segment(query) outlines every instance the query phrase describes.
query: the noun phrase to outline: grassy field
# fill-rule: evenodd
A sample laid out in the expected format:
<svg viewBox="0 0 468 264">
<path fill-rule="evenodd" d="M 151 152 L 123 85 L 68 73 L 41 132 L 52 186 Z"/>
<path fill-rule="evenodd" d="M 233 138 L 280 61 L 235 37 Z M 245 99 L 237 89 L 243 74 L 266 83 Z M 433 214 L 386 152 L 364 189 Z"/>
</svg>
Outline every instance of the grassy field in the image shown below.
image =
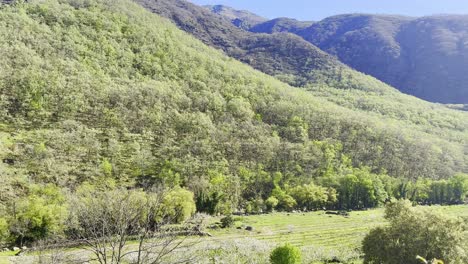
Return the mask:
<svg viewBox="0 0 468 264">
<path fill-rule="evenodd" d="M 258 215 L 241 217 L 241 221 L 236 222 L 236 226 L 251 226 L 255 229 L 251 232 L 234 228 L 230 229 L 224 229 L 212 231 L 213 236 L 220 239 L 248 237 L 271 242 L 287 242 L 299 246 L 316 246 L 330 249 L 343 248 L 353 249 L 359 248 L 362 240 L 369 230 L 386 222 L 383 220 L 384 209 L 374 209 L 376 210 L 360 211 L 351 212 L 349 217 L 333 215 L 327 215 L 324 211 L 307 213 L 277 213 L 265 215 Z M 468 206 L 449 206 L 445 207 L 437 206 L 433 206 L 434 210 L 439 210 L 448 215 L 468 217 Z"/>
<path fill-rule="evenodd" d="M 277 213 L 265 215 L 257 215 L 240 217 L 233 228 L 209 230 L 213 237 L 207 239 L 205 244 L 220 245 L 227 241 L 240 241 L 241 244 L 248 240 L 253 241 L 258 240 L 269 248 L 277 244 L 290 243 L 300 247 L 305 251 L 316 251 L 309 254 L 319 254 L 315 252 L 321 251 L 321 255 L 339 254 L 345 252 L 352 252 L 360 247 L 361 241 L 370 229 L 377 226 L 386 224 L 383 218 L 384 209 L 377 209 L 373 210 L 351 212 L 349 217 L 333 215 L 327 215 L 324 211 L 307 213 Z M 439 210 L 448 215 L 468 217 L 468 206 L 459 206 L 441 207 L 437 206 L 431 207 L 435 210 Z M 10 263 L 8 260 L 12 253 L 8 252 L 0 252 L 0 264 L 6 264 Z M 210 223 L 218 222 L 221 218 L 211 218 Z M 251 226 L 254 231 L 246 231 L 245 226 Z M 241 226 L 241 230 L 236 228 Z M 246 250 L 251 250 L 248 246 Z"/>
</svg>

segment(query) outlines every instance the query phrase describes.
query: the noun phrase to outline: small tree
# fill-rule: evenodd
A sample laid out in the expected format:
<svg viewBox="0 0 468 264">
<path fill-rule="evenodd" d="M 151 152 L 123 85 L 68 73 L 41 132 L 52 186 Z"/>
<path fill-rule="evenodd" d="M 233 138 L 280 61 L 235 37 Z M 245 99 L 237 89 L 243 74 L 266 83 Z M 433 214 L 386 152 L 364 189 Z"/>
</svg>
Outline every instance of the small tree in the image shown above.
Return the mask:
<svg viewBox="0 0 468 264">
<path fill-rule="evenodd" d="M 270 196 L 265 202 L 266 208 L 268 212 L 272 212 L 277 206 L 279 204 L 279 200 L 276 198 L 272 196 Z"/>
<path fill-rule="evenodd" d="M 0 244 L 8 238 L 9 234 L 9 230 L 7 220 L 4 218 L 0 218 Z"/>
<path fill-rule="evenodd" d="M 29 195 L 19 200 L 13 207 L 12 217 L 8 219 L 11 238 L 15 240 L 16 244 L 22 246 L 26 243 L 31 243 L 35 241 L 61 235 L 63 231 L 67 217 L 67 207 L 65 198 L 57 186 L 49 185 L 41 186 L 31 186 Z"/>
<path fill-rule="evenodd" d="M 301 252 L 298 248 L 293 246 L 289 244 L 286 244 L 286 245 L 275 248 L 271 253 L 270 258 L 271 263 L 274 264 L 300 264 L 302 260 Z"/>
<path fill-rule="evenodd" d="M 233 226 L 235 222 L 235 220 L 233 216 L 231 215 L 224 217 L 220 220 L 221 224 L 221 227 L 224 228 L 229 228 Z"/>
<path fill-rule="evenodd" d="M 70 222 L 74 227 L 69 232 L 73 239 L 83 242 L 85 248 L 96 257 L 92 260 L 102 264 L 117 264 L 130 262 L 135 264 L 152 263 L 160 263 L 175 252 L 183 247 L 190 246 L 190 243 L 185 243 L 185 238 L 198 232 L 193 226 L 181 225 L 171 225 L 179 222 L 186 217 L 186 209 L 178 207 L 180 200 L 163 193 L 147 193 L 136 190 L 131 191 L 123 189 L 104 191 L 87 190 L 78 194 L 73 203 Z M 137 245 L 128 246 L 130 240 L 138 241 Z M 168 201 L 173 201 L 170 211 Z"/>
<path fill-rule="evenodd" d="M 196 210 L 196 206 L 194 200 L 194 194 L 189 191 L 179 187 L 176 187 L 163 195 L 162 203 L 162 207 L 160 211 L 163 217 L 167 218 L 176 223 L 181 223 L 187 220 L 194 214 Z"/>
<path fill-rule="evenodd" d="M 389 226 L 375 228 L 366 236 L 363 242 L 364 263 L 375 263 L 398 264 L 402 263 L 413 264 L 422 263 L 415 257 L 419 255 L 426 259 L 439 259 L 449 264 L 468 263 L 468 238 L 466 237 L 467 227 L 466 222 L 460 218 L 451 218 L 436 212 L 423 208 L 412 208 L 410 201 L 400 201 L 391 203 L 386 207 L 385 217 L 389 222 Z"/>
</svg>

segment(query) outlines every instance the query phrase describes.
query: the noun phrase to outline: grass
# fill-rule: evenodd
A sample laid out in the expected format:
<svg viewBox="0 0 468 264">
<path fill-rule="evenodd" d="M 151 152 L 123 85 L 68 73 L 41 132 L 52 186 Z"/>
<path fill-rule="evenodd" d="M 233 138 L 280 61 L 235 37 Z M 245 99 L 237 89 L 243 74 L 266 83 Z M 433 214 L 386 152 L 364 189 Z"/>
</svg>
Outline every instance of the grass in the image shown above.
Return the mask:
<svg viewBox="0 0 468 264">
<path fill-rule="evenodd" d="M 9 261 L 9 257 L 15 256 L 18 252 L 19 251 L 9 251 L 5 252 L 0 252 L 0 264 L 7 264 L 11 263 Z"/>
<path fill-rule="evenodd" d="M 302 248 L 305 258 L 311 260 L 306 263 L 323 263 L 314 261 L 322 259 L 329 259 L 334 256 L 349 257 L 348 263 L 363 263 L 359 259 L 359 250 L 362 240 L 369 230 L 377 226 L 386 224 L 383 218 L 384 209 L 372 210 L 351 212 L 349 217 L 325 214 L 323 211 L 307 213 L 276 213 L 265 215 L 256 215 L 240 217 L 233 228 L 208 230 L 214 237 L 202 239 L 199 253 L 206 255 L 210 252 L 218 252 L 220 247 L 232 247 L 237 249 L 224 256 L 228 260 L 243 254 L 251 256 L 256 254 L 258 259 L 265 260 L 272 248 L 277 244 L 283 244 L 287 242 Z M 449 206 L 445 207 L 437 206 L 431 207 L 448 215 L 468 217 L 468 205 L 463 206 Z M 0 264 L 9 264 L 9 258 L 17 252 L 0 252 Z M 215 217 L 209 220 L 213 223 L 219 221 L 220 217 Z M 258 252 L 252 252 L 253 245 L 262 250 Z M 246 226 L 252 226 L 254 231 L 245 231 Z M 205 245 L 211 245 L 213 249 L 207 251 Z M 70 249 L 71 252 L 77 252 L 76 249 Z M 254 263 L 263 263 L 261 260 Z M 260 244 L 253 242 L 259 240 Z M 225 263 L 221 259 L 219 263 Z"/>
<path fill-rule="evenodd" d="M 274 243 L 283 243 L 288 242 L 300 247 L 308 247 L 310 246 L 319 247 L 330 250 L 345 249 L 351 250 L 360 248 L 362 240 L 369 230 L 377 226 L 385 224 L 383 217 L 384 209 L 376 209 L 374 210 L 351 212 L 349 217 L 333 215 L 327 215 L 324 211 L 307 213 L 277 213 L 265 215 L 244 216 L 236 223 L 236 227 L 244 227 L 241 231 L 235 228 L 215 230 L 211 232 L 215 240 L 243 238 L 247 237 Z M 433 208 L 443 211 L 446 215 L 461 216 L 468 217 L 468 206 L 448 206 L 447 207 L 435 206 Z M 245 226 L 251 226 L 255 229 L 251 232 L 245 230 Z M 214 222 L 220 219 L 215 217 Z"/>
</svg>

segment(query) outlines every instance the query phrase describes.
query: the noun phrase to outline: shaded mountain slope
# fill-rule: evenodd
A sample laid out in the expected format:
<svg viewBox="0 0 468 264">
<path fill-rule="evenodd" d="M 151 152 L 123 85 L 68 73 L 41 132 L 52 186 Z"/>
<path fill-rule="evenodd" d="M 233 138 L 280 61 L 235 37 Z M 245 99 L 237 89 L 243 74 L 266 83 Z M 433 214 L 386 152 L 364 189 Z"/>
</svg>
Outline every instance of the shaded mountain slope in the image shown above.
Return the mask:
<svg viewBox="0 0 468 264">
<path fill-rule="evenodd" d="M 269 33 L 269 34 L 273 33 L 282 32 L 297 33 L 311 26 L 314 22 L 299 21 L 295 19 L 287 18 L 278 18 L 271 20 L 260 23 L 250 28 L 249 31 L 259 33 Z"/>
<path fill-rule="evenodd" d="M 281 27 L 284 31 L 296 34 L 325 51 L 336 56 L 343 62 L 357 70 L 375 77 L 397 88 L 401 91 L 429 101 L 445 103 L 468 103 L 468 80 L 464 72 L 468 65 L 468 34 L 466 30 L 468 23 L 468 16 L 452 15 L 415 18 L 397 16 L 381 15 L 351 14 L 331 17 L 315 23 L 309 27 L 301 30 L 294 28 Z M 274 19 L 263 23 L 255 27 L 255 32 L 271 33 L 271 29 L 260 25 L 270 24 L 273 29 L 276 23 Z"/>
<path fill-rule="evenodd" d="M 227 6 L 221 5 L 208 5 L 203 7 L 208 9 L 212 12 L 228 18 L 236 26 L 243 29 L 247 30 L 256 25 L 264 22 L 269 20 L 265 18 L 245 10 L 237 10 Z"/>
</svg>

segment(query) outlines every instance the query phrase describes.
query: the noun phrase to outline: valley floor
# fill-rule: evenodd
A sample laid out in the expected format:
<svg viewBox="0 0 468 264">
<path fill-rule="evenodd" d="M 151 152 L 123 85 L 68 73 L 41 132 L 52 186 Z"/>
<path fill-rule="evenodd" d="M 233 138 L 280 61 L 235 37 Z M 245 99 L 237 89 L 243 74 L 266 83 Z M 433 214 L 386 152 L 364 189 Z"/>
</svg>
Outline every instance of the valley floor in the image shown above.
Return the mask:
<svg viewBox="0 0 468 264">
<path fill-rule="evenodd" d="M 349 217 L 327 214 L 323 211 L 306 213 L 276 213 L 264 215 L 256 215 L 237 217 L 234 228 L 208 230 L 212 237 L 202 239 L 189 254 L 195 254 L 200 255 L 196 263 L 268 263 L 268 254 L 276 244 L 290 243 L 302 248 L 305 263 L 320 263 L 324 260 L 338 259 L 351 263 L 359 263 L 359 249 L 362 240 L 369 230 L 377 226 L 385 224 L 383 218 L 383 209 L 372 210 L 351 212 Z M 468 205 L 462 206 L 433 206 L 434 210 L 440 210 L 448 215 L 468 217 Z M 0 253 L 0 264 L 21 263 L 32 261 L 31 257 L 12 257 L 10 253 Z M 215 223 L 221 219 L 217 217 L 210 219 L 210 223 Z M 253 231 L 247 231 L 245 227 L 251 227 Z"/>
</svg>

